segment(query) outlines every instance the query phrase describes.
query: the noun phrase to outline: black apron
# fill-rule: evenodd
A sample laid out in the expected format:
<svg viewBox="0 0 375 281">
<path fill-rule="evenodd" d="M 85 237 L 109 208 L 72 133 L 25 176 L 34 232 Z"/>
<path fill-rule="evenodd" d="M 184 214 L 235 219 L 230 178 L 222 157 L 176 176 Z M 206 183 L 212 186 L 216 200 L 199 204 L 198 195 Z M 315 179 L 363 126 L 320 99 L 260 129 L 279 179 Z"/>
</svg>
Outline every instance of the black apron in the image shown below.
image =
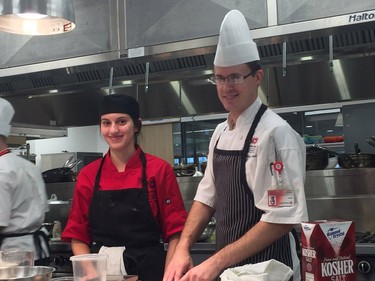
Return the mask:
<svg viewBox="0 0 375 281">
<path fill-rule="evenodd" d="M 33 232 L 23 233 L 11 233 L 1 234 L 0 232 L 0 248 L 5 238 L 19 237 L 31 235 L 33 236 L 34 243 L 36 251 L 35 256 L 39 256 L 39 259 L 34 262 L 35 265 L 49 265 L 50 261 L 50 254 L 51 252 L 49 244 L 49 239 L 48 237 L 42 229 L 42 227 L 40 227 L 37 231 Z M 10 149 L 6 149 L 0 153 L 0 157 L 5 154 L 10 153 Z M 44 240 L 47 250 L 43 249 L 42 244 Z"/>
<path fill-rule="evenodd" d="M 218 208 L 215 213 L 216 223 L 216 241 L 217 251 L 239 239 L 252 227 L 260 221 L 263 211 L 259 209 L 255 206 L 253 194 L 247 183 L 246 177 L 245 164 L 247 159 L 250 146 L 255 130 L 261 117 L 267 108 L 263 103 L 255 117 L 246 139 L 243 150 L 221 150 L 217 148 L 218 139 L 214 148 L 213 163 L 213 170 L 215 178 L 215 183 Z M 287 234 L 262 251 L 235 264 L 232 266 L 239 266 L 252 263 L 259 263 L 271 259 L 275 259 L 293 268 L 293 264 L 290 249 L 290 244 L 289 235 Z"/>
<path fill-rule="evenodd" d="M 41 228 L 34 232 L 26 233 L 14 233 L 0 234 L 0 248 L 2 244 L 2 243 L 5 238 L 19 237 L 31 235 L 33 236 L 34 243 L 36 250 L 35 256 L 39 256 L 39 259 L 34 261 L 34 265 L 42 266 L 41 265 L 47 266 L 50 264 L 51 260 L 50 256 L 51 250 L 49 244 L 49 239 L 48 237 L 42 229 L 42 226 Z M 42 244 L 44 240 L 47 249 L 43 249 Z"/>
<path fill-rule="evenodd" d="M 143 281 L 159 281 L 163 278 L 166 255 L 163 243 L 160 242 L 161 233 L 160 229 L 155 220 L 149 204 L 148 197 L 146 174 L 146 159 L 142 150 L 140 156 L 143 168 L 142 181 L 142 188 L 130 188 L 118 190 L 99 190 L 99 185 L 105 156 L 102 160 L 96 178 L 92 200 L 89 210 L 89 223 L 92 236 L 93 245 L 92 250 L 97 252 L 101 246 L 111 247 L 120 246 L 125 246 L 124 257 L 125 268 L 128 275 L 138 275 L 139 279 Z M 156 188 L 154 184 L 150 184 L 150 188 Z M 123 186 L 128 188 L 125 181 Z"/>
</svg>

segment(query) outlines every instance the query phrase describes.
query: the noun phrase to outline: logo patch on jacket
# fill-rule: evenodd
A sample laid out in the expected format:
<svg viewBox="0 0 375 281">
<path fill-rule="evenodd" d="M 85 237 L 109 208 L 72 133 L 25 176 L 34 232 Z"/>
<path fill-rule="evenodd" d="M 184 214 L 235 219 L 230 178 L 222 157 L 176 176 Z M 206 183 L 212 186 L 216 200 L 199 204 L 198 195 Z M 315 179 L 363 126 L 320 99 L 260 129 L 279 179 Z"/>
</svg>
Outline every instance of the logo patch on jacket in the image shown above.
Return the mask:
<svg viewBox="0 0 375 281">
<path fill-rule="evenodd" d="M 258 141 L 258 137 L 253 137 L 251 141 L 251 143 L 249 149 L 248 155 L 251 157 L 256 157 L 256 149 L 257 145 L 256 145 Z"/>
</svg>

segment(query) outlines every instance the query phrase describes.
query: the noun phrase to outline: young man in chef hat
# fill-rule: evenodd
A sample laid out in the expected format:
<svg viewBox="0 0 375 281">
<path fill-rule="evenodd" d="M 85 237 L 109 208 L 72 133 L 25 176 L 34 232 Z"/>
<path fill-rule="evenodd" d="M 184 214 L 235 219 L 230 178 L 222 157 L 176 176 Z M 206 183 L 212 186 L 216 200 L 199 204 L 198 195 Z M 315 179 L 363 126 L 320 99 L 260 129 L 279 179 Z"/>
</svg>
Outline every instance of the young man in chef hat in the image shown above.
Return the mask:
<svg viewBox="0 0 375 281">
<path fill-rule="evenodd" d="M 294 270 L 293 280 L 300 280 L 299 261 L 296 252 L 296 242 L 291 232 L 293 227 L 308 219 L 304 189 L 305 167 L 305 147 L 301 138 L 283 119 L 263 105 L 258 95 L 258 89 L 262 81 L 264 73 L 259 64 L 259 55 L 245 18 L 241 12 L 232 9 L 225 17 L 222 23 L 214 63 L 214 75 L 211 80 L 216 84 L 219 99 L 229 113 L 226 121 L 218 125 L 210 141 L 207 167 L 203 178 L 199 185 L 192 207 L 171 263 L 164 276 L 164 281 L 214 280 L 227 268 L 273 260 L 277 260 L 288 267 L 284 276 L 287 281 L 293 273 L 288 273 L 289 268 Z M 216 240 L 217 252 L 205 261 L 194 267 L 189 251 L 197 240 L 212 216 L 216 217 Z M 281 270 L 279 280 L 284 280 Z"/>
<path fill-rule="evenodd" d="M 11 130 L 11 121 L 15 112 L 13 106 L 6 100 L 0 97 L 0 250 L 6 252 L 15 250 L 30 251 L 34 252 L 35 265 L 49 265 L 50 261 L 50 256 L 47 233 L 40 229 L 45 218 L 45 214 L 48 210 L 48 205 L 45 185 L 40 171 L 33 163 L 11 152 L 6 142 Z"/>
</svg>

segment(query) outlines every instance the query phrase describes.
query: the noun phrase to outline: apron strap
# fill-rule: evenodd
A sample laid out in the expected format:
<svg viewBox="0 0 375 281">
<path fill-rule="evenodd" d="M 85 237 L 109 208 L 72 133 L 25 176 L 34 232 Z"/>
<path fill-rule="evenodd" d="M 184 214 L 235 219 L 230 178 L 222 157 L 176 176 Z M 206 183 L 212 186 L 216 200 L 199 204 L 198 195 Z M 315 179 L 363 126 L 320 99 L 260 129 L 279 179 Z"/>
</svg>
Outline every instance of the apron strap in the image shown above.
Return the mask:
<svg viewBox="0 0 375 281">
<path fill-rule="evenodd" d="M 38 229 L 38 230 L 34 232 L 24 233 L 18 233 L 0 234 L 0 247 L 5 237 L 6 238 L 22 237 L 24 236 L 33 235 L 34 244 L 38 255 L 41 258 L 50 256 L 51 251 L 48 237 L 44 231 L 42 230 L 43 226 Z M 46 252 L 43 248 L 42 243 L 43 239 L 45 242 L 45 244 L 47 248 Z"/>
<path fill-rule="evenodd" d="M 267 106 L 263 104 L 262 104 L 257 113 L 253 121 L 246 138 L 242 152 L 241 163 L 241 168 L 240 166 L 241 172 L 240 176 L 241 178 L 243 183 L 247 183 L 246 176 L 246 163 L 248 156 L 248 154 L 252 140 L 253 136 L 261 118 L 266 110 L 267 110 Z M 249 188 L 245 188 L 246 192 L 249 192 L 250 190 Z"/>
<path fill-rule="evenodd" d="M 255 132 L 255 130 L 263 114 L 267 109 L 267 106 L 263 104 L 262 104 L 257 113 L 253 121 L 249 131 L 246 138 L 244 145 L 243 151 L 243 155 L 246 159 L 248 153 L 253 136 Z"/>
<path fill-rule="evenodd" d="M 146 171 L 146 167 L 147 161 L 145 155 L 143 151 L 140 152 L 140 157 L 142 164 L 142 169 L 143 167 L 142 174 L 142 188 L 144 192 L 147 192 L 147 182 Z"/>
</svg>

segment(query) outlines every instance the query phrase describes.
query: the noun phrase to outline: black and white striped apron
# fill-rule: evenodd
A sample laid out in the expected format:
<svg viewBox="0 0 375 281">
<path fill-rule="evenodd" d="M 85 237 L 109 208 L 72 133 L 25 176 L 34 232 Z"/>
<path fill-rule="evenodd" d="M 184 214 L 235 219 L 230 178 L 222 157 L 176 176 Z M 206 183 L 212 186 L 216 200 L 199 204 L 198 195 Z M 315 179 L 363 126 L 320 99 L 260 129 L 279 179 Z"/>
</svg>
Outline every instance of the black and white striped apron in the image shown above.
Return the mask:
<svg viewBox="0 0 375 281">
<path fill-rule="evenodd" d="M 263 212 L 255 206 L 253 194 L 247 183 L 245 168 L 245 164 L 253 136 L 260 119 L 267 107 L 262 104 L 247 135 L 243 150 L 221 150 L 217 148 L 218 140 L 215 145 L 213 159 L 213 168 L 217 198 L 217 206 L 221 206 L 215 211 L 216 225 L 216 243 L 217 251 L 242 237 L 252 227 L 259 222 Z M 237 266 L 246 264 L 262 262 L 271 259 L 275 259 L 293 268 L 292 256 L 291 256 L 289 235 L 287 234 L 262 251 L 239 262 L 232 265 Z"/>
</svg>

